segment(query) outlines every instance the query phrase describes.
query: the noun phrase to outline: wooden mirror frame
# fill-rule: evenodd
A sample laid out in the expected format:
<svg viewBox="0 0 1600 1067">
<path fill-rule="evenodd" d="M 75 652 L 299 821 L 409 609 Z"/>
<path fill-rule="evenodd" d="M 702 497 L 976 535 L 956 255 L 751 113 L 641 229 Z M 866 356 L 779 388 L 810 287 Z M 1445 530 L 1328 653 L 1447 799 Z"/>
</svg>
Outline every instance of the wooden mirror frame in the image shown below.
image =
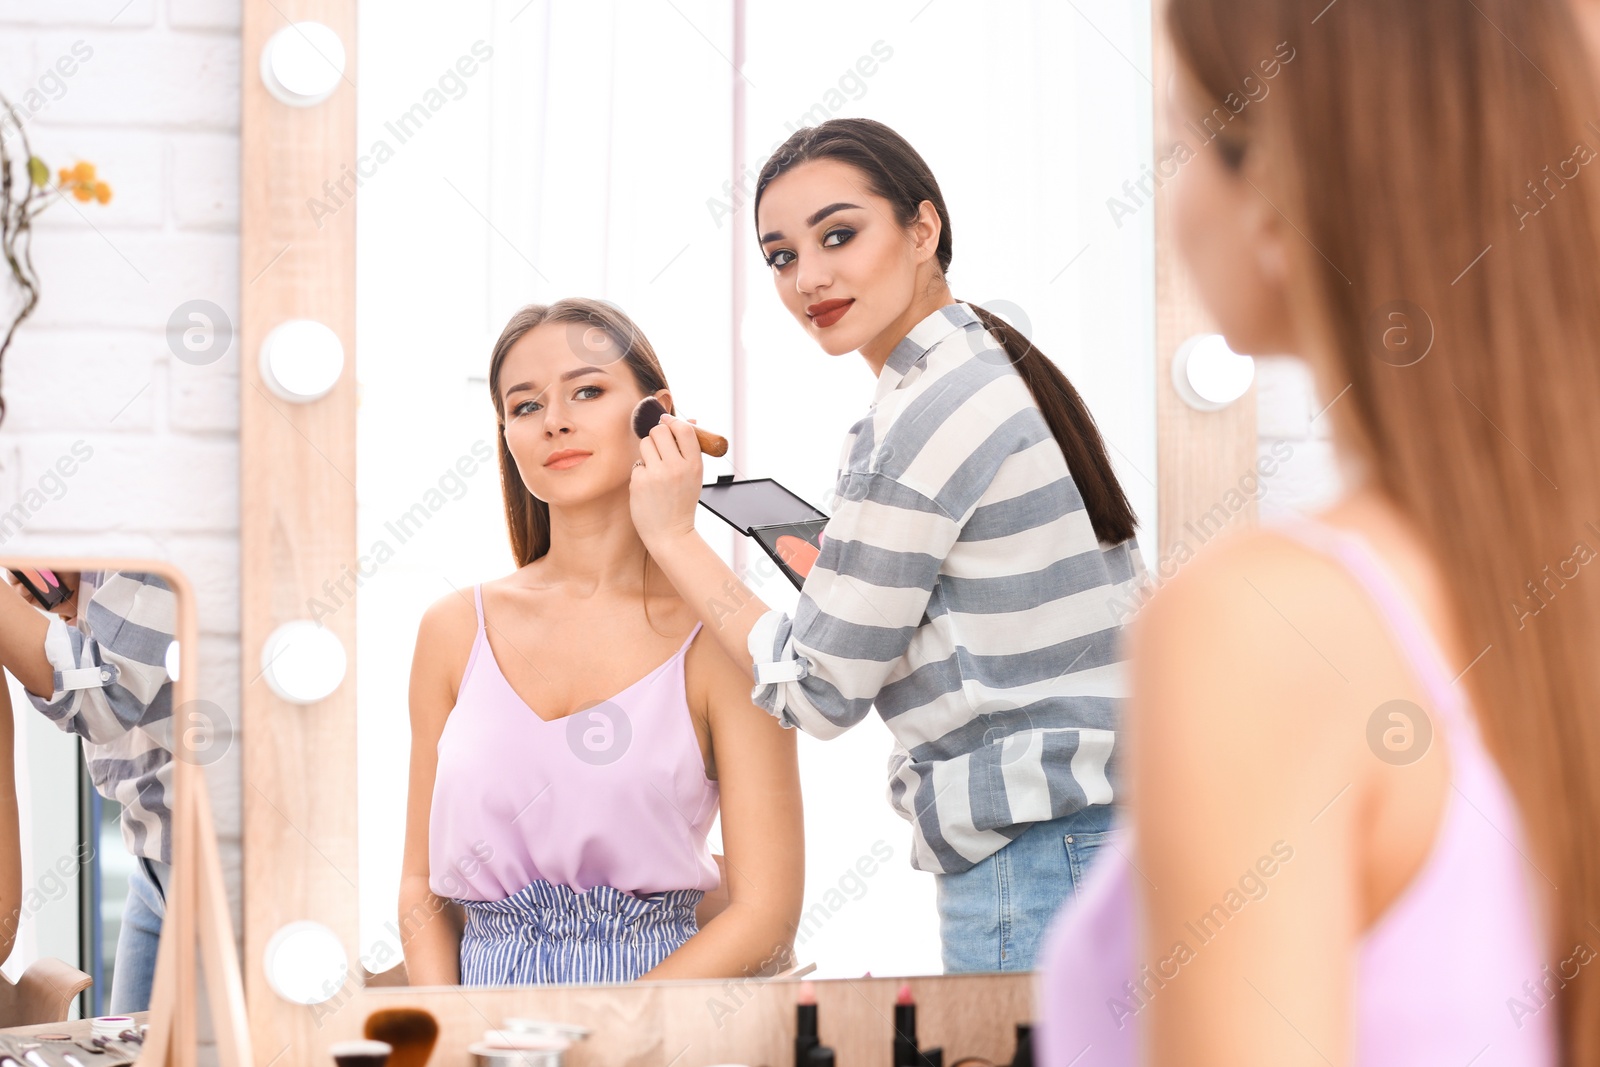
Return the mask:
<svg viewBox="0 0 1600 1067">
<path fill-rule="evenodd" d="M 152 1067 L 193 1067 L 199 1060 L 199 1003 L 203 997 L 209 1007 L 212 1044 L 223 1067 L 251 1067 L 250 1041 L 237 954 L 203 766 L 182 756 L 194 722 L 186 709 L 196 698 L 199 686 L 198 600 L 191 583 L 175 561 L 144 558 L 0 554 L 0 565 L 10 569 L 48 568 L 59 572 L 120 571 L 160 574 L 178 601 L 174 637 L 179 645 L 178 679 L 172 683 L 173 758 L 170 796 L 172 863 L 148 1017 L 149 1030 L 137 1062 Z M 209 745 L 215 724 L 202 721 L 198 737 Z"/>
<path fill-rule="evenodd" d="M 313 220 L 304 199 L 356 155 L 356 27 L 355 0 L 242 0 L 242 173 L 240 351 L 242 765 L 244 982 L 257 1062 L 326 1063 L 329 1042 L 359 1035 L 362 1019 L 379 1007 L 416 1006 L 432 1012 L 442 1027 L 437 1063 L 463 1062 L 466 1043 L 510 1014 L 589 1024 L 610 1035 L 623 1023 L 637 1032 L 574 1049 L 578 1064 L 626 1055 L 631 1063 L 667 1067 L 700 1035 L 695 1061 L 785 1062 L 794 991 L 789 982 L 681 982 L 612 987 L 436 988 L 357 989 L 353 978 L 328 1005 L 304 1007 L 279 999 L 264 981 L 263 958 L 267 941 L 285 923 L 312 917 L 343 939 L 353 967 L 358 959 L 355 612 L 339 612 L 324 622 L 346 648 L 351 664 L 344 684 L 326 700 L 301 708 L 278 699 L 260 676 L 260 650 L 272 629 L 301 615 L 323 580 L 356 557 L 355 210 Z M 1156 360 L 1159 557 L 1256 463 L 1254 391 L 1221 412 L 1201 413 L 1184 405 L 1170 385 L 1171 356 L 1183 339 L 1205 328 L 1204 318 L 1173 254 L 1165 200 L 1158 196 L 1156 214 Z M 1012 1022 L 1032 1017 L 1030 974 L 913 978 L 910 982 L 927 1011 L 923 1040 L 957 1054 L 1009 1060 Z M 262 47 L 289 20 L 314 20 L 330 26 L 346 44 L 346 78 L 329 100 L 310 108 L 290 108 L 271 98 L 256 73 Z M 347 353 L 345 371 L 331 393 L 311 404 L 289 404 L 270 393 L 259 375 L 259 346 L 269 330 L 289 318 L 314 318 L 336 331 Z M 818 996 L 830 1025 L 847 1020 L 831 1041 L 845 1062 L 883 1053 L 896 978 L 818 982 Z M 738 1010 L 722 1028 L 696 1029 L 694 1008 L 732 988 L 757 1010 Z M 1155 109 L 1160 122 L 1170 64 L 1155 4 Z M 1229 521 L 1254 522 L 1253 498 Z"/>
</svg>

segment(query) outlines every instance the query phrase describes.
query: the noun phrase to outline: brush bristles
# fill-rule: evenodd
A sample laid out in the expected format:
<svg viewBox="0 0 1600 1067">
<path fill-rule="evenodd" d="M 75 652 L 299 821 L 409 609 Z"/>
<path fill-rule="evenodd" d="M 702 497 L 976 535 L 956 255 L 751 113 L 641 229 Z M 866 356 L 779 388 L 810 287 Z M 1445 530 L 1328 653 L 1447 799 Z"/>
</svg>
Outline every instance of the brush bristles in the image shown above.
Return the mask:
<svg viewBox="0 0 1600 1067">
<path fill-rule="evenodd" d="M 647 437 L 652 429 L 659 424 L 662 415 L 667 411 L 656 396 L 647 396 L 636 405 L 633 414 L 633 430 L 640 439 Z"/>
<path fill-rule="evenodd" d="M 384 1009 L 375 1012 L 366 1019 L 363 1028 L 365 1037 L 386 1042 L 394 1048 L 389 1060 L 389 1067 L 425 1067 L 439 1034 L 439 1026 L 432 1014 L 420 1009 Z"/>
</svg>

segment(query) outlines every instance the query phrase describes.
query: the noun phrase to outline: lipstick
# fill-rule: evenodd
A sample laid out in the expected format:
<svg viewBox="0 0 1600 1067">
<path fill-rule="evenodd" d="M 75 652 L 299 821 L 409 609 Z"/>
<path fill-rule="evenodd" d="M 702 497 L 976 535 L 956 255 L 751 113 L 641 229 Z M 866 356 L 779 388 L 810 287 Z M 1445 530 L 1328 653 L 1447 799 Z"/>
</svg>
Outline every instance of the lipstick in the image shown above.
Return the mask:
<svg viewBox="0 0 1600 1067">
<path fill-rule="evenodd" d="M 805 981 L 800 984 L 797 1005 L 797 1029 L 794 1044 L 795 1067 L 810 1067 L 809 1057 L 812 1050 L 818 1048 L 820 1044 L 818 1034 L 818 1011 L 815 996 L 815 988 L 813 982 Z"/>
<path fill-rule="evenodd" d="M 825 301 L 809 306 L 806 310 L 814 325 L 820 328 L 826 328 L 840 320 L 853 304 L 854 300 L 835 299 Z"/>
<path fill-rule="evenodd" d="M 1016 1050 L 1010 1067 L 1034 1067 L 1033 1046 L 1031 1032 L 1032 1026 L 1028 1023 L 1016 1023 Z"/>
<path fill-rule="evenodd" d="M 916 1007 L 909 983 L 903 983 L 898 990 L 894 1012 L 893 1067 L 917 1067 Z"/>
<path fill-rule="evenodd" d="M 893 1067 L 943 1067 L 942 1046 L 924 1050 L 919 1048 L 916 1031 L 916 1007 L 909 983 L 903 983 L 897 993 L 894 1017 Z"/>
</svg>

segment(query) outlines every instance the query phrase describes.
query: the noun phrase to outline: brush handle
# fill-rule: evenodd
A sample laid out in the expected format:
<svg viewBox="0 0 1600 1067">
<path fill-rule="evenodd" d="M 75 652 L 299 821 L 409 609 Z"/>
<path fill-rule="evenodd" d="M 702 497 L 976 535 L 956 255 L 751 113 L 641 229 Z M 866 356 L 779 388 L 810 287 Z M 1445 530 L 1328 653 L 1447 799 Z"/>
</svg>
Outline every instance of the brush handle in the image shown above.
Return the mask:
<svg viewBox="0 0 1600 1067">
<path fill-rule="evenodd" d="M 695 433 L 697 437 L 701 451 L 707 455 L 714 457 L 722 457 L 727 453 L 729 445 L 728 440 L 724 437 L 698 427 L 694 426 Z"/>
</svg>

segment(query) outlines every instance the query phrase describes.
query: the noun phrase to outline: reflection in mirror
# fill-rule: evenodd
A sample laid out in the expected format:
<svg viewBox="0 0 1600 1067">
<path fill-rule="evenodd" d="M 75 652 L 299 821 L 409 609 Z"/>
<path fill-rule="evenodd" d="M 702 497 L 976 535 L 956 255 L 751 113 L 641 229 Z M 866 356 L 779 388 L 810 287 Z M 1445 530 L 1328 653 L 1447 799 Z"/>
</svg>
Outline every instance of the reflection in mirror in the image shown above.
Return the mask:
<svg viewBox="0 0 1600 1067">
<path fill-rule="evenodd" d="M 126 560 L 104 570 L 59 570 L 43 559 L 6 560 L 0 599 L 0 667 L 4 668 L 3 708 L 0 798 L 0 953 L 6 956 L 0 988 L 0 1027 L 147 1010 L 172 856 L 169 799 L 172 785 L 173 687 L 180 604 L 169 582 L 154 570 Z M 56 993 L 45 1007 L 30 988 L 47 974 Z M 207 741 L 191 747 L 197 759 L 207 759 Z M 209 721 L 199 730 L 209 740 Z"/>
<path fill-rule="evenodd" d="M 633 401 L 668 387 L 671 409 L 735 440 L 728 458 L 705 460 L 705 477 L 773 478 L 825 511 L 833 505 L 841 439 L 874 401 L 873 371 L 854 352 L 832 359 L 777 293 L 750 215 L 757 172 L 793 130 L 845 115 L 877 119 L 906 137 L 934 170 L 960 239 L 950 283 L 957 298 L 997 310 L 1061 366 L 1091 409 L 1134 512 L 1153 530 L 1152 215 L 1149 211 L 1150 88 L 1119 54 L 1149 54 L 1148 11 L 1090 4 L 1092 20 L 1040 0 L 971 19 L 959 5 L 904 9 L 831 0 L 798 13 L 749 4 L 739 50 L 726 2 L 596 6 L 536 1 L 530 5 L 367 3 L 360 8 L 359 158 L 307 204 L 319 218 L 362 200 L 357 242 L 358 555 L 328 574 L 302 615 L 317 620 L 355 610 L 362 968 L 382 981 L 442 982 L 551 980 L 496 957 L 492 935 L 538 907 L 604 924 L 654 890 L 671 933 L 723 931 L 680 959 L 639 963 L 641 977 L 767 973 L 813 965 L 818 977 L 939 973 L 944 969 L 935 885 L 904 814 L 891 805 L 885 765 L 902 743 L 876 713 L 829 741 L 786 730 L 770 743 L 746 673 L 640 550 L 626 493 L 637 448 L 625 431 Z M 696 528 L 762 602 L 792 615 L 800 596 L 778 568 L 704 513 Z M 490 383 L 491 355 L 520 308 L 570 298 L 605 301 L 570 322 L 529 325 L 503 346 L 504 374 Z M 786 835 L 783 743 L 795 747 L 803 806 L 803 866 L 770 845 Z M 504 463 L 513 497 L 548 501 L 550 557 L 530 564 L 527 518 L 501 492 Z M 589 893 L 601 869 L 639 891 L 602 902 Z M 566 430 L 596 445 L 564 460 L 549 442 Z M 624 357 L 641 346 L 659 357 L 659 381 Z M 974 45 L 961 64 L 948 61 L 953 39 Z"/>
</svg>

